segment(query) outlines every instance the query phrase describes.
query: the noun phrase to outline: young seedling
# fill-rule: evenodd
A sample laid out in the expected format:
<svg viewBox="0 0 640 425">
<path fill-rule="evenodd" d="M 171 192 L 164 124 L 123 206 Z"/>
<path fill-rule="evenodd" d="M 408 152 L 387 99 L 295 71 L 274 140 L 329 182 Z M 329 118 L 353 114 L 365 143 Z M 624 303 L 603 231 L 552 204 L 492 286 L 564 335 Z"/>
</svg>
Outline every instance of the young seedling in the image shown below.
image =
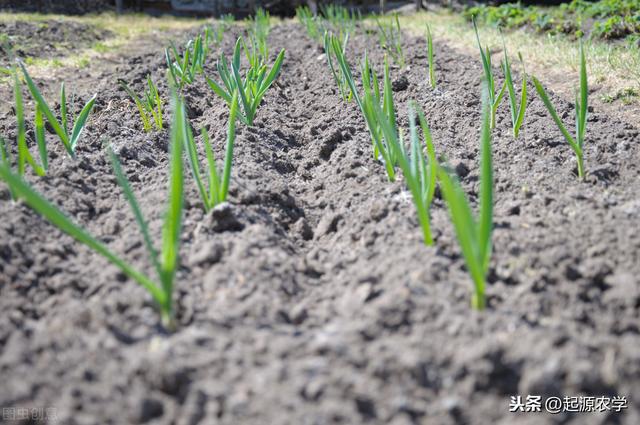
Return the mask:
<svg viewBox="0 0 640 425">
<path fill-rule="evenodd" d="M 181 89 L 186 85 L 191 84 L 195 81 L 196 76 L 204 72 L 204 65 L 208 49 L 200 34 L 193 40 L 189 40 L 186 45 L 183 54 L 180 55 L 177 48 L 173 42 L 170 43 L 170 47 L 165 49 L 165 59 L 169 72 L 169 76 L 174 87 Z M 205 40 L 207 38 L 205 33 Z"/>
<path fill-rule="evenodd" d="M 220 22 L 224 24 L 225 28 L 229 28 L 235 21 L 235 17 L 232 13 L 227 13 L 220 16 Z"/>
<path fill-rule="evenodd" d="M 410 135 L 411 143 L 409 152 L 405 149 L 402 139 L 392 127 L 385 114 L 378 104 L 372 105 L 386 139 L 394 146 L 394 150 L 397 154 L 397 163 L 402 171 L 407 185 L 412 195 L 417 214 L 423 232 L 424 244 L 433 245 L 429 214 L 430 207 L 433 200 L 437 178 L 437 161 L 430 131 L 422 110 L 412 103 L 409 108 Z M 423 133 L 425 146 L 427 153 L 426 159 L 418 135 L 416 122 L 418 119 Z"/>
<path fill-rule="evenodd" d="M 434 52 L 432 36 L 431 30 L 429 25 L 427 23 L 427 50 L 428 60 L 429 80 L 432 90 L 436 88 L 435 66 L 434 57 Z"/>
<path fill-rule="evenodd" d="M 268 35 L 270 31 L 270 16 L 268 12 L 261 8 L 258 8 L 253 19 L 250 21 L 251 25 L 249 29 L 249 37 L 254 45 L 256 46 L 263 64 L 267 62 L 269 57 L 268 40 Z"/>
<path fill-rule="evenodd" d="M 254 38 L 249 38 L 249 43 L 247 44 L 243 38 L 241 44 L 249 65 L 249 69 L 259 69 L 266 64 L 265 58 L 261 52 L 259 45 Z M 257 80 L 258 74 L 253 73 L 249 74 L 253 81 Z"/>
<path fill-rule="evenodd" d="M 483 99 L 482 128 L 480 142 L 480 178 L 479 211 L 477 218 L 473 215 L 470 203 L 456 178 L 443 168 L 439 168 L 438 173 L 441 189 L 444 199 L 448 206 L 459 244 L 469 272 L 473 280 L 475 289 L 472 299 L 472 307 L 481 310 L 485 308 L 485 284 L 491 256 L 492 247 L 491 238 L 493 223 L 493 173 L 492 168 L 490 118 L 491 109 L 487 84 L 484 88 Z"/>
<path fill-rule="evenodd" d="M 6 142 L 4 138 L 0 137 L 0 166 L 4 167 L 7 169 L 11 169 L 11 156 L 7 147 Z M 14 201 L 17 200 L 17 197 L 9 186 L 9 190 L 11 197 Z"/>
<path fill-rule="evenodd" d="M 182 144 L 187 132 L 183 125 L 185 113 L 182 101 L 174 97 L 174 115 L 171 131 L 171 145 L 168 205 L 164 223 L 161 252 L 157 252 L 152 243 L 148 228 L 128 181 L 115 154 L 109 148 L 109 153 L 117 180 L 123 190 L 125 196 L 131 207 L 142 234 L 144 242 L 158 276 L 155 280 L 142 273 L 110 250 L 107 246 L 71 220 L 56 206 L 45 199 L 18 175 L 13 173 L 6 164 L 0 162 L 0 179 L 4 180 L 15 195 L 23 200 L 34 210 L 61 230 L 100 254 L 148 291 L 158 306 L 162 323 L 169 330 L 175 326 L 172 297 L 175 275 L 178 267 L 182 210 L 183 204 Z"/>
<path fill-rule="evenodd" d="M 505 75 L 505 81 L 508 91 L 512 123 L 513 135 L 515 139 L 517 139 L 525 114 L 527 103 L 527 81 L 526 72 L 522 55 L 518 53 L 519 58 L 522 65 L 522 84 L 520 101 L 518 101 L 514 86 L 511 70 L 511 65 L 509 61 L 507 50 L 505 45 L 504 50 L 504 60 L 502 64 L 503 71 Z"/>
<path fill-rule="evenodd" d="M 374 69 L 371 65 L 368 56 L 366 49 L 364 55 L 361 65 L 361 71 L 363 83 L 363 98 L 370 95 L 375 99 L 378 104 L 383 104 L 383 97 L 381 96 L 380 87 L 379 81 Z M 346 63 L 346 56 L 345 61 Z M 386 64 L 386 57 L 385 62 Z"/>
<path fill-rule="evenodd" d="M 373 145 L 374 159 L 383 161 L 389 181 L 395 181 L 395 167 L 397 164 L 399 153 L 393 139 L 390 138 L 390 134 L 395 134 L 397 138 L 398 130 L 395 106 L 393 101 L 388 59 L 385 56 L 385 68 L 383 82 L 383 88 L 382 99 L 380 97 L 377 79 L 371 68 L 365 53 L 363 69 L 363 79 L 364 93 L 362 101 L 362 111 L 371 134 Z M 391 133 L 385 132 L 384 128 L 389 128 Z M 381 114 L 376 113 L 376 109 L 380 109 Z M 373 76 L 369 79 L 369 72 Z M 380 107 L 380 99 L 382 102 L 382 107 Z M 368 85 L 373 82 L 373 87 Z"/>
<path fill-rule="evenodd" d="M 34 123 L 36 140 L 42 165 L 38 165 L 33 158 L 27 145 L 26 136 L 26 126 L 24 114 L 24 104 L 21 84 L 17 71 L 14 66 L 13 70 L 15 111 L 17 123 L 17 150 L 18 158 L 17 162 L 18 176 L 24 176 L 28 164 L 38 176 L 44 176 L 48 169 L 48 155 L 44 130 L 44 122 L 41 107 L 36 103 L 35 121 Z M 8 160 L 8 151 L 5 145 L 2 149 L 6 152 L 2 155 Z"/>
<path fill-rule="evenodd" d="M 204 36 L 206 54 L 208 53 L 210 46 L 219 47 L 224 39 L 224 35 L 229 29 L 231 25 L 235 20 L 234 16 L 230 14 L 226 14 L 221 16 L 217 21 L 217 25 L 212 25 L 205 28 L 205 38 Z"/>
<path fill-rule="evenodd" d="M 247 126 L 252 126 L 258 108 L 266 92 L 279 75 L 285 55 L 285 49 L 281 50 L 269 72 L 265 64 L 260 65 L 257 60 L 251 63 L 243 79 L 240 74 L 240 56 L 243 43 L 242 37 L 237 39 L 231 64 L 222 53 L 217 65 L 218 74 L 223 83 L 220 84 L 206 76 L 206 80 L 211 89 L 226 102 L 231 109 L 235 91 L 238 91 L 244 114 L 240 114 L 240 118 Z M 251 57 L 247 47 L 244 52 Z"/>
<path fill-rule="evenodd" d="M 350 101 L 353 95 L 346 80 L 346 76 L 342 73 L 341 68 L 338 67 L 336 72 L 336 68 L 334 65 L 334 57 L 345 54 L 346 49 L 349 38 L 348 32 L 346 35 L 342 43 L 331 41 L 336 37 L 325 30 L 324 37 L 324 50 L 331 73 L 338 87 L 341 98 L 346 102 Z M 339 48 L 339 52 L 335 50 Z"/>
<path fill-rule="evenodd" d="M 384 136 L 381 125 L 375 112 L 374 105 L 378 105 L 382 102 L 382 111 L 389 126 L 397 132 L 396 117 L 389 74 L 389 67 L 387 58 L 385 56 L 385 70 L 383 92 L 381 96 L 377 77 L 369 63 L 366 51 L 362 66 L 362 74 L 364 91 L 362 96 L 358 94 L 357 88 L 345 54 L 340 51 L 340 41 L 335 37 L 331 40 L 334 45 L 333 49 L 337 54 L 337 61 L 356 102 L 364 117 L 372 138 L 372 142 L 374 159 L 381 160 L 384 164 L 389 181 L 395 181 L 396 153 L 393 146 Z"/>
<path fill-rule="evenodd" d="M 255 15 L 251 21 L 253 27 L 252 29 L 255 33 L 259 33 L 264 35 L 265 39 L 270 30 L 270 16 L 269 12 L 262 8 L 257 8 Z"/>
<path fill-rule="evenodd" d="M 586 60 L 582 41 L 580 44 L 580 83 L 579 96 L 576 92 L 575 108 L 576 122 L 576 137 L 574 138 L 567 130 L 551 102 L 545 90 L 536 77 L 532 77 L 535 88 L 556 124 L 572 149 L 576 155 L 577 163 L 578 176 L 580 180 L 584 180 L 585 175 L 584 166 L 584 154 L 583 150 L 586 131 L 586 125 L 588 109 L 588 87 L 586 65 Z"/>
<path fill-rule="evenodd" d="M 336 33 L 340 39 L 344 39 L 346 33 L 351 33 L 355 32 L 356 22 L 360 17 L 359 15 L 343 6 L 330 3 L 319 5 L 320 10 L 325 18 L 326 27 Z"/>
<path fill-rule="evenodd" d="M 232 101 L 229 118 L 228 125 L 226 149 L 224 161 L 224 167 L 221 175 L 218 169 L 211 145 L 210 139 L 206 129 L 203 127 L 201 131 L 204 142 L 206 155 L 208 166 L 208 191 L 206 188 L 201 175 L 200 163 L 195 140 L 187 122 L 183 124 L 188 129 L 185 141 L 185 148 L 194 179 L 202 199 L 205 211 L 208 212 L 217 205 L 225 201 L 227 197 L 231 173 L 235 135 L 235 124 L 238 107 L 238 93 L 235 91 Z"/>
<path fill-rule="evenodd" d="M 143 128 L 145 132 L 150 132 L 152 128 L 152 118 L 156 129 L 159 131 L 163 129 L 163 125 L 162 108 L 163 104 L 157 87 L 152 80 L 150 75 L 147 75 L 147 88 L 143 94 L 143 100 L 130 88 L 124 80 L 120 79 L 118 81 L 119 84 L 134 101 L 138 110 L 143 124 Z"/>
<path fill-rule="evenodd" d="M 303 25 L 309 37 L 318 42 L 319 42 L 322 36 L 321 30 L 316 18 L 311 11 L 308 6 L 300 6 L 296 8 L 296 16 L 299 22 L 299 23 Z"/>
<path fill-rule="evenodd" d="M 490 128 L 494 129 L 496 125 L 496 115 L 497 111 L 505 92 L 507 84 L 506 79 L 497 95 L 496 96 L 495 89 L 496 91 L 495 80 L 492 72 L 491 55 L 488 46 L 483 49 L 480 40 L 476 23 L 474 18 L 473 24 L 477 41 L 481 56 L 482 63 L 486 81 L 488 85 L 488 93 L 490 105 Z"/>
<path fill-rule="evenodd" d="M 40 156 L 41 165 L 37 164 L 30 152 L 27 143 L 26 127 L 22 87 L 16 66 L 12 65 L 9 74 L 13 81 L 14 107 L 16 116 L 17 132 L 17 166 L 18 176 L 24 176 L 28 164 L 37 176 L 44 176 L 48 169 L 48 155 L 45 137 L 43 116 L 40 107 L 36 104 L 35 119 L 34 123 L 35 131 L 35 137 Z M 0 162 L 10 169 L 12 160 L 9 148 L 4 138 L 0 137 Z M 12 199 L 16 199 L 11 191 Z"/>
<path fill-rule="evenodd" d="M 90 98 L 83 108 L 73 124 L 71 133 L 68 130 L 70 124 L 65 91 L 65 84 L 62 82 L 60 94 L 60 109 L 61 123 L 56 117 L 27 71 L 23 63 L 19 63 L 28 88 L 32 96 L 36 102 L 36 128 L 45 128 L 43 126 L 39 127 L 40 122 L 45 117 L 63 144 L 69 155 L 74 158 L 77 145 L 90 113 L 94 106 L 96 100 L 97 94 Z M 44 137 L 44 130 L 42 134 Z"/>
<path fill-rule="evenodd" d="M 222 23 L 217 25 L 213 25 L 206 27 L 205 32 L 205 45 L 208 49 L 211 46 L 216 47 L 216 48 L 220 46 L 223 40 L 226 29 Z"/>
<path fill-rule="evenodd" d="M 399 22 L 399 17 L 397 13 L 395 13 L 393 22 L 383 22 L 378 19 L 377 20 L 379 31 L 379 36 L 381 47 L 386 50 L 396 63 L 403 69 L 405 65 L 405 59 L 402 44 L 402 34 Z"/>
<path fill-rule="evenodd" d="M 11 156 L 7 148 L 7 146 L 6 142 L 4 138 L 0 136 L 0 163 L 1 163 L 7 167 L 10 168 L 11 164 Z"/>
<path fill-rule="evenodd" d="M 377 122 L 377 117 L 372 112 L 369 107 L 370 104 L 384 104 L 380 89 L 379 81 L 374 69 L 371 65 L 368 58 L 366 50 L 361 65 L 361 70 L 363 90 L 363 96 L 356 98 L 358 104 L 364 117 L 372 137 L 373 156 L 375 160 L 379 160 L 381 150 L 385 152 L 384 146 L 381 145 L 382 136 L 381 132 L 382 130 Z M 393 176 L 393 169 L 390 169 Z M 345 57 L 344 62 L 347 62 Z"/>
</svg>

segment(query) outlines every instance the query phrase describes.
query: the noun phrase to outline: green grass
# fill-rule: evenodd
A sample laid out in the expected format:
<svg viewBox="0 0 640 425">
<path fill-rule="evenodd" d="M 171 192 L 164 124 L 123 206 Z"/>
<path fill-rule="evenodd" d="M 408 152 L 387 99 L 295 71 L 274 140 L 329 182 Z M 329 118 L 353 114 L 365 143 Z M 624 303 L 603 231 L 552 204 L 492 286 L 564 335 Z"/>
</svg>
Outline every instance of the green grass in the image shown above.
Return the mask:
<svg viewBox="0 0 640 425">
<path fill-rule="evenodd" d="M 184 134 L 185 110 L 183 102 L 174 96 L 174 113 L 171 131 L 170 171 L 167 208 L 163 227 L 161 251 L 157 251 L 152 243 L 147 224 L 144 218 L 128 181 L 117 157 L 109 147 L 108 152 L 118 181 L 131 208 L 138 224 L 151 261 L 157 273 L 157 279 L 153 279 L 139 271 L 125 260 L 113 252 L 97 238 L 75 223 L 56 206 L 48 201 L 18 175 L 13 173 L 4 161 L 0 163 L 0 179 L 5 181 L 14 195 L 59 229 L 86 245 L 116 266 L 125 274 L 147 290 L 158 306 L 162 323 L 168 329 L 175 328 L 173 301 L 172 299 L 175 275 L 178 267 L 183 198 L 182 146 Z"/>
<path fill-rule="evenodd" d="M 169 16 L 155 17 L 140 13 L 119 15 L 112 13 L 89 14 L 81 16 L 70 16 L 55 14 L 23 13 L 12 13 L 0 12 L 0 22 L 11 22 L 22 21 L 38 23 L 46 26 L 46 21 L 53 20 L 65 22 L 77 22 L 88 25 L 100 30 L 107 30 L 111 33 L 109 37 L 84 48 L 77 48 L 65 55 L 52 58 L 39 58 L 27 57 L 23 60 L 29 65 L 33 75 L 38 77 L 48 75 L 51 68 L 76 68 L 86 66 L 91 61 L 107 53 L 119 51 L 131 43 L 140 43 L 142 38 L 152 33 L 166 34 L 172 32 L 192 30 L 208 22 L 204 19 L 199 19 Z"/>
<path fill-rule="evenodd" d="M 634 40 L 640 35 L 640 0 L 608 0 L 594 1 L 574 0 L 558 6 L 528 6 L 517 3 L 510 3 L 497 6 L 483 5 L 467 8 L 463 14 L 469 19 L 473 17 L 489 25 L 505 29 L 527 28 L 537 32 L 548 34 L 565 34 L 577 37 L 587 35 L 595 39 L 603 39 L 607 40 L 628 38 Z"/>
<path fill-rule="evenodd" d="M 538 34 L 531 31 L 517 30 L 502 34 L 498 28 L 483 23 L 479 17 L 477 21 L 483 43 L 491 47 L 492 52 L 496 52 L 498 46 L 502 47 L 503 41 L 510 52 L 522 52 L 526 57 L 528 74 L 544 78 L 549 88 L 564 96 L 573 97 L 573 83 L 564 76 L 579 72 L 580 64 L 579 44 L 573 37 L 562 34 Z M 632 121 L 637 114 L 633 108 L 611 108 L 606 102 L 615 102 L 611 106 L 626 104 L 636 106 L 640 100 L 640 96 L 619 96 L 620 93 L 640 91 L 640 49 L 638 43 L 624 42 L 613 43 L 597 38 L 590 38 L 583 41 L 585 53 L 589 59 L 588 68 L 590 80 L 594 83 L 592 88 L 596 100 L 605 99 L 601 106 L 594 101 L 594 106 L 600 106 L 611 109 L 611 113 L 621 113 Z M 402 27 L 417 36 L 425 36 L 425 23 L 430 25 L 434 39 L 446 41 L 448 45 L 466 54 L 474 54 L 474 46 L 477 42 L 472 23 L 461 15 L 444 9 L 420 13 L 399 17 Z"/>
<path fill-rule="evenodd" d="M 105 43 L 100 41 L 93 43 L 92 49 L 96 52 L 99 53 L 106 53 L 113 50 L 113 47 L 111 47 Z"/>
<path fill-rule="evenodd" d="M 580 50 L 580 86 L 579 90 L 576 94 L 575 106 L 576 128 L 575 138 L 568 132 L 561 119 L 558 115 L 544 88 L 537 78 L 533 77 L 533 82 L 538 93 L 554 121 L 570 146 L 575 154 L 577 162 L 577 170 L 579 179 L 583 181 L 585 176 L 584 165 L 584 156 L 583 152 L 586 130 L 586 126 L 588 111 L 588 94 L 587 67 L 584 49 L 581 43 Z"/>
<path fill-rule="evenodd" d="M 624 105 L 630 105 L 635 102 L 640 98 L 640 89 L 628 88 L 624 88 L 626 89 L 619 90 L 614 93 L 608 93 L 601 96 L 601 100 L 605 103 L 612 103 L 619 100 Z"/>
<path fill-rule="evenodd" d="M 491 107 L 488 91 L 488 85 L 485 81 L 483 90 L 482 117 L 480 144 L 480 175 L 479 212 L 476 218 L 473 213 L 471 205 L 460 184 L 452 172 L 440 166 L 438 173 L 441 191 L 448 207 L 457 238 L 468 270 L 474 283 L 474 291 L 471 304 L 473 308 L 480 310 L 484 309 L 486 305 L 485 295 L 486 279 L 491 257 L 492 247 L 491 237 L 493 225 L 493 176 L 491 148 L 491 134 L 490 123 Z"/>
</svg>

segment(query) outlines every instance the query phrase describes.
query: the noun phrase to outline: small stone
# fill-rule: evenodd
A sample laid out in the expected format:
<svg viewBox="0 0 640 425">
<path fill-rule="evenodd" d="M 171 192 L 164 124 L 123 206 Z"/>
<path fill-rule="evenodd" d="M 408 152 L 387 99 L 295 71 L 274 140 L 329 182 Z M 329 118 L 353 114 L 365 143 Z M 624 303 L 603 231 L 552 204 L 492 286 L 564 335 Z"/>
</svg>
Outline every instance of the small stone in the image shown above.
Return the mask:
<svg viewBox="0 0 640 425">
<path fill-rule="evenodd" d="M 224 248 L 218 243 L 213 242 L 209 242 L 198 246 L 197 248 L 194 246 L 191 251 L 188 262 L 192 266 L 198 266 L 214 264 L 220 261 Z"/>
<path fill-rule="evenodd" d="M 508 214 L 512 216 L 515 215 L 520 215 L 521 209 L 519 204 L 512 204 L 508 209 Z"/>
<path fill-rule="evenodd" d="M 337 231 L 338 223 L 342 218 L 342 215 L 338 213 L 328 214 L 322 217 L 314 233 L 316 237 L 320 237 Z"/>
<path fill-rule="evenodd" d="M 388 204 L 383 201 L 374 201 L 374 202 L 370 209 L 370 216 L 374 222 L 378 222 L 384 218 L 388 215 Z"/>
<path fill-rule="evenodd" d="M 343 135 L 339 130 L 335 130 L 328 138 L 324 139 L 321 145 L 319 155 L 322 159 L 326 160 L 330 159 L 331 155 L 336 148 L 339 143 L 343 140 Z"/>
<path fill-rule="evenodd" d="M 324 391 L 325 387 L 324 383 L 318 379 L 313 379 L 305 385 L 301 392 L 304 399 L 310 401 L 317 401 L 322 395 Z"/>
<path fill-rule="evenodd" d="M 460 399 L 454 396 L 450 396 L 442 399 L 441 403 L 442 407 L 446 412 L 451 413 L 459 412 L 462 404 L 461 403 Z"/>
<path fill-rule="evenodd" d="M 636 278 L 629 272 L 623 272 L 619 271 L 611 275 L 605 277 L 604 283 L 610 287 L 604 292 L 604 303 L 611 303 L 615 302 L 632 306 L 636 304 L 640 299 L 640 284 Z"/>
<path fill-rule="evenodd" d="M 151 398 L 144 398 L 139 407 L 138 417 L 136 418 L 139 423 L 145 423 L 157 418 L 161 417 L 164 413 L 164 406 L 159 400 Z"/>
<path fill-rule="evenodd" d="M 306 307 L 305 307 L 301 305 L 295 305 L 291 310 L 289 314 L 292 323 L 296 325 L 302 324 L 308 317 L 308 313 Z"/>
<path fill-rule="evenodd" d="M 294 325 L 298 325 L 304 322 L 308 318 L 308 314 L 306 308 L 301 305 L 297 305 L 288 311 L 284 310 L 279 310 L 278 313 L 279 317 L 286 323 Z"/>
<path fill-rule="evenodd" d="M 392 83 L 392 88 L 394 92 L 396 92 L 403 91 L 407 89 L 409 85 L 409 81 L 405 75 L 402 75 L 394 81 Z"/>
<path fill-rule="evenodd" d="M 377 417 L 376 406 L 375 408 L 375 403 L 371 398 L 363 396 L 358 396 L 355 398 L 355 402 L 357 410 L 364 418 L 372 419 Z"/>
<path fill-rule="evenodd" d="M 313 231 L 305 218 L 302 217 L 293 224 L 292 229 L 295 234 L 299 236 L 304 240 L 311 240 L 313 237 Z"/>
<path fill-rule="evenodd" d="M 244 227 L 236 217 L 237 209 L 238 208 L 226 202 L 215 207 L 209 214 L 209 219 L 210 229 L 216 232 L 233 231 L 241 231 Z"/>
<path fill-rule="evenodd" d="M 619 208 L 622 212 L 623 213 L 631 217 L 633 217 L 640 216 L 640 200 L 631 200 L 621 205 Z"/>
<path fill-rule="evenodd" d="M 455 165 L 454 169 L 456 173 L 460 178 L 464 178 L 468 175 L 470 171 L 468 167 L 464 162 L 460 161 Z"/>
</svg>

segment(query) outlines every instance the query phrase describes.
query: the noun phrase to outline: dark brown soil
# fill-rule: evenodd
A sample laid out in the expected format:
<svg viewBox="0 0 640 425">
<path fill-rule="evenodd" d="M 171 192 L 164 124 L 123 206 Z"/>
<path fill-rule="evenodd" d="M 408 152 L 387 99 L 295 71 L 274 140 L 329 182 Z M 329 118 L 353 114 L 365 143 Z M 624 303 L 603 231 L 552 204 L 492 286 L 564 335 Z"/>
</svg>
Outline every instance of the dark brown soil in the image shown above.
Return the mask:
<svg viewBox="0 0 640 425">
<path fill-rule="evenodd" d="M 320 51 L 298 26 L 285 24 L 272 30 L 272 55 L 285 46 L 287 53 L 281 77 L 266 96 L 253 129 L 239 126 L 229 204 L 205 216 L 193 182 L 189 180 L 177 294 L 179 329 L 171 335 L 163 332 L 148 294 L 100 257 L 62 234 L 23 205 L 12 203 L 5 188 L 0 203 L 0 406 L 55 407 L 60 424 L 392 424 L 640 424 L 640 225 L 640 137 L 637 128 L 594 110 L 590 115 L 586 146 L 587 182 L 578 182 L 571 151 L 537 97 L 531 101 L 520 140 L 512 140 L 507 102 L 501 107 L 493 142 L 495 174 L 495 229 L 487 311 L 470 310 L 471 285 L 443 203 L 437 198 L 432 211 L 435 247 L 424 247 L 411 200 L 402 183 L 388 184 L 382 165 L 372 159 L 369 136 L 356 105 L 341 102 Z M 47 178 L 29 177 L 35 187 L 136 266 L 145 269 L 147 257 L 133 217 L 115 181 L 102 148 L 103 139 L 113 142 L 156 234 L 159 238 L 166 191 L 168 132 L 144 134 L 134 108 L 114 83 L 122 77 L 140 88 L 147 71 L 162 81 L 165 72 L 160 45 L 128 57 L 98 78 L 81 75 L 73 82 L 84 99 L 97 90 L 100 99 L 82 140 L 77 161 L 70 161 L 50 134 L 54 158 Z M 407 40 L 408 70 L 392 70 L 394 81 L 407 80 L 394 95 L 405 127 L 407 102 L 414 98 L 425 109 L 438 153 L 456 168 L 473 200 L 477 189 L 481 67 L 479 61 L 437 43 L 438 90 L 427 87 L 424 41 Z M 509 395 L 626 396 L 630 407 L 622 413 L 509 413 Z M 200 80 L 186 90 L 193 126 L 208 125 L 220 158 L 226 129 L 227 107 Z M 375 64 L 383 62 L 374 40 L 354 35 L 349 47 L 353 63 L 366 47 Z M 16 126 L 8 104 L 0 105 L 0 133 L 13 138 Z M 571 104 L 554 96 L 561 114 L 570 123 Z M 229 54 L 238 31 L 226 34 L 225 49 Z"/>
<path fill-rule="evenodd" d="M 87 24 L 69 20 L 45 20 L 43 21 L 28 21 L 0 22 L 0 66 L 8 66 L 10 62 L 10 56 L 7 50 L 12 51 L 18 57 L 24 59 L 33 58 L 60 59 L 65 56 L 91 46 L 95 43 L 106 39 L 112 35 L 110 32 Z"/>
<path fill-rule="evenodd" d="M 115 10 L 115 2 L 110 0 L 0 0 L 0 9 L 4 9 L 11 11 L 46 13 L 83 14 L 90 13 L 94 13 L 106 10 Z M 125 5 L 132 2 L 125 0 Z"/>
</svg>

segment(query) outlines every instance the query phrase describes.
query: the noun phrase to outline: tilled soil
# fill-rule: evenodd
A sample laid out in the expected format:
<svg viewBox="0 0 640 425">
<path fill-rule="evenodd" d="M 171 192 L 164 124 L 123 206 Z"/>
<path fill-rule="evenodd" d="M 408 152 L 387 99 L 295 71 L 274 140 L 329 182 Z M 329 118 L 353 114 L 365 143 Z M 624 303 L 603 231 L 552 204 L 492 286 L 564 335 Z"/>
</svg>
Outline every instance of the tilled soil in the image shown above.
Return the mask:
<svg viewBox="0 0 640 425">
<path fill-rule="evenodd" d="M 58 59 L 84 48 L 88 48 L 95 43 L 106 39 L 112 35 L 109 31 L 97 28 L 87 24 L 70 20 L 45 20 L 30 22 L 26 21 L 0 22 L 0 66 L 10 66 L 10 52 L 4 51 L 8 49 L 21 59 L 34 59 L 39 58 Z"/>
<path fill-rule="evenodd" d="M 115 10 L 115 5 L 113 1 L 105 0 L 0 0 L 0 9 L 4 9 L 11 12 L 15 11 L 26 12 L 49 13 L 80 14 L 95 13 L 107 10 Z"/>
<path fill-rule="evenodd" d="M 573 155 L 538 98 L 531 99 L 520 140 L 512 140 L 507 103 L 501 107 L 493 141 L 495 176 L 495 229 L 487 311 L 470 310 L 471 285 L 442 199 L 436 198 L 431 214 L 436 243 L 424 247 L 411 199 L 402 182 L 388 183 L 382 165 L 372 158 L 369 135 L 356 105 L 341 102 L 319 47 L 297 25 L 283 24 L 271 30 L 272 55 L 286 47 L 286 59 L 278 83 L 268 91 L 253 128 L 239 126 L 229 203 L 205 216 L 192 180 L 188 177 L 181 266 L 177 286 L 178 331 L 163 332 L 148 294 L 106 261 L 61 233 L 23 205 L 10 202 L 8 190 L 2 189 L 0 232 L 0 406 L 55 407 L 58 423 L 71 424 L 438 424 L 640 424 L 640 340 L 638 322 L 640 303 L 640 179 L 640 137 L 636 127 L 595 111 L 590 114 L 585 154 L 588 178 L 583 184 L 577 180 Z M 159 81 L 165 76 L 162 46 L 129 57 L 110 74 L 96 80 L 86 75 L 75 82 L 84 98 L 98 90 L 99 100 L 73 162 L 50 134 L 54 158 L 47 178 L 29 178 L 36 188 L 94 234 L 143 270 L 150 271 L 139 231 L 111 171 L 102 145 L 109 140 L 117 150 L 155 235 L 159 238 L 166 195 L 168 131 L 144 134 L 134 107 L 114 82 L 121 77 L 140 89 L 148 71 Z M 438 90 L 431 90 L 427 83 L 424 40 L 407 39 L 408 69 L 392 71 L 401 124 L 406 128 L 406 104 L 413 98 L 426 110 L 438 154 L 455 168 L 467 193 L 476 200 L 478 167 L 481 62 L 437 43 Z M 621 413 L 509 413 L 509 397 L 515 395 L 627 397 L 629 407 Z M 193 126 L 209 128 L 219 158 L 223 155 L 227 108 L 200 80 L 185 91 Z M 350 40 L 352 66 L 366 48 L 380 72 L 383 52 L 360 34 Z M 0 129 L 11 141 L 16 127 L 8 106 L 3 106 Z M 554 96 L 561 115 L 570 123 L 573 105 Z M 226 34 L 224 49 L 229 55 L 239 29 Z"/>
</svg>

